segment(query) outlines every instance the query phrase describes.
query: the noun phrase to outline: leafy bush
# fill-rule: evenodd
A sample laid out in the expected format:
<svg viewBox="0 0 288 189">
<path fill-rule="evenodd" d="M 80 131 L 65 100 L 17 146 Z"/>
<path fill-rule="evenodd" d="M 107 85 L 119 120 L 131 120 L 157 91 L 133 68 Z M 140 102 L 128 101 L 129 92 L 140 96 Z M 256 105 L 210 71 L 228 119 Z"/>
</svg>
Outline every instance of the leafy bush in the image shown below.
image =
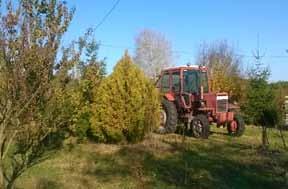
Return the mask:
<svg viewBox="0 0 288 189">
<path fill-rule="evenodd" d="M 115 68 L 113 73 L 103 81 L 97 90 L 94 95 L 94 101 L 92 105 L 92 110 L 91 127 L 92 135 L 97 141 L 113 143 L 121 142 L 125 141 L 130 142 L 136 142 L 142 139 L 145 135 L 148 132 L 159 123 L 159 110 L 160 106 L 158 96 L 159 98 L 158 92 L 149 79 L 145 77 L 144 73 L 132 62 L 132 60 L 126 52 L 124 57 L 119 61 Z"/>
<path fill-rule="evenodd" d="M 93 93 L 92 91 L 97 89 L 105 75 L 105 60 L 97 60 L 98 44 L 94 39 L 90 39 L 92 36 L 89 29 L 86 34 L 82 37 L 80 37 L 74 45 L 65 51 L 66 55 L 63 62 L 74 62 L 70 68 L 70 75 L 68 70 L 63 70 L 56 73 L 61 76 L 61 80 L 57 81 L 55 86 L 57 93 L 53 107 L 59 107 L 57 113 L 62 115 L 66 121 L 65 125 L 68 126 L 68 132 L 74 136 L 76 136 L 80 141 L 84 140 L 88 138 L 88 132 L 90 129 L 91 105 Z M 69 58 L 74 56 L 73 52 L 77 52 L 77 54 L 83 54 L 76 59 Z"/>
</svg>

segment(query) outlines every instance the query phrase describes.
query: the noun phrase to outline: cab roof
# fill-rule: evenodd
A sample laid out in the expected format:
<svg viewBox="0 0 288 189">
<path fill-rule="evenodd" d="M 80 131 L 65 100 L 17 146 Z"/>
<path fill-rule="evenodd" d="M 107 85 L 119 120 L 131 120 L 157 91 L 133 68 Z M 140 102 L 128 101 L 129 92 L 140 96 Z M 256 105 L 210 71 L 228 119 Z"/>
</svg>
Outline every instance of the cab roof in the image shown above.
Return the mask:
<svg viewBox="0 0 288 189">
<path fill-rule="evenodd" d="M 163 71 L 175 71 L 180 70 L 178 71 L 183 70 L 197 70 L 206 71 L 209 69 L 205 66 L 193 65 L 184 65 L 182 66 L 178 66 L 165 68 Z"/>
</svg>

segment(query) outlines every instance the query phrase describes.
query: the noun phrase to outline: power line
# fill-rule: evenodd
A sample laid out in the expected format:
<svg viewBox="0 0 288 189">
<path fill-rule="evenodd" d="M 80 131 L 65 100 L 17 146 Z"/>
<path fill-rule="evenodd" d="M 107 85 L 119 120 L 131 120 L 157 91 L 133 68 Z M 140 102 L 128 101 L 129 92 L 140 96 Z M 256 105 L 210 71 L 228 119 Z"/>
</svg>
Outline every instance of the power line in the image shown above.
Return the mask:
<svg viewBox="0 0 288 189">
<path fill-rule="evenodd" d="M 111 14 L 118 5 L 120 2 L 120 0 L 116 0 L 112 7 L 111 8 L 105 15 L 97 25 L 95 26 L 94 31 L 96 31 L 106 20 Z"/>
<path fill-rule="evenodd" d="M 128 49 L 129 50 L 135 50 L 135 47 L 120 45 L 115 45 L 109 44 L 101 43 L 98 45 L 107 48 L 118 49 L 123 50 L 123 51 Z M 194 56 L 192 55 L 196 53 L 188 50 L 173 50 L 172 53 L 185 55 L 189 55 Z M 269 58 L 282 59 L 288 58 L 288 56 L 274 55 L 265 55 L 265 58 Z M 244 54 L 239 54 L 237 53 L 233 55 L 244 58 L 255 58 L 255 56 L 254 54 L 250 55 Z"/>
<path fill-rule="evenodd" d="M 266 56 L 269 58 L 288 58 L 288 56 L 280 56 L 275 55 L 271 56 Z"/>
<path fill-rule="evenodd" d="M 126 47 L 121 45 L 117 45 L 105 44 L 101 43 L 98 45 L 103 47 L 117 49 L 127 50 L 125 49 L 131 50 L 135 50 L 135 47 L 130 47 L 126 46 Z M 171 51 L 172 53 L 181 54 L 193 54 L 193 52 L 191 51 L 186 51 L 178 50 L 180 51 L 176 50 L 178 51 Z"/>
<path fill-rule="evenodd" d="M 129 47 L 125 46 L 127 47 L 123 46 L 116 45 L 106 44 L 101 43 L 98 45 L 103 47 L 116 49 L 127 50 L 125 49 L 133 50 L 134 48 L 133 47 Z"/>
</svg>

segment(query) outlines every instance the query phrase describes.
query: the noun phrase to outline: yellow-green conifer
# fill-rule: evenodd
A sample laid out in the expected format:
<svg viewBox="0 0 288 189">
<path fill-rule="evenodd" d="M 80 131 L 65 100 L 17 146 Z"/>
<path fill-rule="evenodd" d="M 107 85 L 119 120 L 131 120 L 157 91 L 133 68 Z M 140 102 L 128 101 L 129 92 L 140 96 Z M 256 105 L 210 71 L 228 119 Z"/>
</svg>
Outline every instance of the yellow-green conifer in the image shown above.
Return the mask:
<svg viewBox="0 0 288 189">
<path fill-rule="evenodd" d="M 91 130 L 93 135 L 98 141 L 111 142 L 121 142 L 119 141 L 135 142 L 142 139 L 146 133 L 159 123 L 159 108 L 158 93 L 157 91 L 151 82 L 144 74 L 132 61 L 127 52 L 114 68 L 114 72 L 103 81 L 95 93 L 92 108 L 93 115 L 91 119 L 92 126 Z"/>
</svg>

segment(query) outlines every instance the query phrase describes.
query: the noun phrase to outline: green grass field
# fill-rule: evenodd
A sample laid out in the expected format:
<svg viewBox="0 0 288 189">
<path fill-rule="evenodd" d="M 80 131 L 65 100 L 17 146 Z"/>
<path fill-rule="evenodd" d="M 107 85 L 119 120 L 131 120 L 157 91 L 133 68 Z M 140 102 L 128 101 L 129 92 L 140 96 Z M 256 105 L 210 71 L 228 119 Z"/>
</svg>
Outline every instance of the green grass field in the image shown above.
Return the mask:
<svg viewBox="0 0 288 189">
<path fill-rule="evenodd" d="M 32 168 L 23 175 L 17 182 L 17 188 L 34 189 L 60 189 L 83 188 L 92 189 L 145 188 L 161 188 L 165 189 L 174 188 L 197 188 L 210 189 L 214 188 L 233 189 L 238 189 L 242 188 L 249 189 L 263 189 L 268 188 L 275 189 L 288 188 L 288 152 L 282 148 L 282 144 L 280 140 L 278 131 L 274 130 L 269 131 L 271 149 L 267 152 L 261 151 L 259 147 L 261 142 L 260 129 L 253 127 L 247 127 L 245 135 L 239 138 L 233 138 L 226 135 L 225 129 L 213 129 L 214 132 L 208 140 L 197 139 L 186 137 L 184 141 L 180 135 L 158 135 L 154 134 L 148 137 L 142 143 L 130 145 L 112 145 L 85 143 L 85 144 L 70 145 L 66 144 L 64 148 L 56 153 L 49 159 Z M 288 131 L 284 134 L 288 142 Z"/>
</svg>

